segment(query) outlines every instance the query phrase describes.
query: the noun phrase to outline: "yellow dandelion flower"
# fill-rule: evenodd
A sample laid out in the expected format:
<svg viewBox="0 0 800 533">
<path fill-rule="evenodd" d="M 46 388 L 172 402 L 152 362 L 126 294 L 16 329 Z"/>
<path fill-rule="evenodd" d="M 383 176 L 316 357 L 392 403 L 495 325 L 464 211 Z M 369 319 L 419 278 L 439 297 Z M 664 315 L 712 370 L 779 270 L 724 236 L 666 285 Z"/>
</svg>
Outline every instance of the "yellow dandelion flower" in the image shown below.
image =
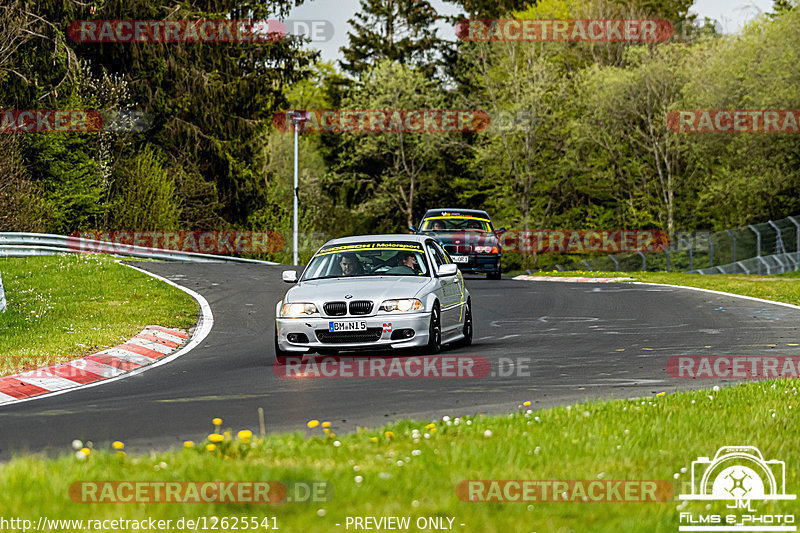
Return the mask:
<svg viewBox="0 0 800 533">
<path fill-rule="evenodd" d="M 213 443 L 218 443 L 223 441 L 224 439 L 223 435 L 215 433 L 208 435 L 208 440 L 212 442 Z"/>
<path fill-rule="evenodd" d="M 370 442 L 374 442 L 376 443 L 378 442 L 378 438 L 376 437 L 370 437 Z"/>
<path fill-rule="evenodd" d="M 322 427 L 325 428 L 330 428 L 331 426 L 331 422 L 327 421 L 323 422 L 322 423 Z"/>
<path fill-rule="evenodd" d="M 124 447 L 124 443 L 123 443 L 120 441 L 115 441 L 112 443 L 112 447 L 116 450 L 122 450 Z"/>
<path fill-rule="evenodd" d="M 330 433 L 330 429 L 328 428 L 323 428 L 323 432 L 326 434 Z"/>
<path fill-rule="evenodd" d="M 194 447 L 194 442 L 190 440 L 188 440 L 184 442 L 184 446 L 185 448 L 189 448 Z"/>
<path fill-rule="evenodd" d="M 434 427 L 430 429 L 431 434 L 432 433 L 435 433 L 437 430 L 438 429 Z"/>
<path fill-rule="evenodd" d="M 206 450 L 210 452 L 215 450 L 216 449 L 216 445 L 211 443 L 206 445 Z"/>
<path fill-rule="evenodd" d="M 212 423 L 216 426 L 221 426 L 222 422 L 222 419 L 220 418 L 214 418 L 213 420 L 212 418 Z"/>
<path fill-rule="evenodd" d="M 91 450 L 87 447 L 85 447 L 80 450 L 85 456 L 88 456 L 91 452 Z"/>
<path fill-rule="evenodd" d="M 320 422 L 318 420 L 314 419 L 312 420 L 310 420 L 307 424 L 308 428 L 312 428 L 311 429 L 318 427 L 320 424 Z"/>
<path fill-rule="evenodd" d="M 659 393 L 655 396 L 662 397 L 660 396 L 665 396 L 666 393 L 665 392 L 661 392 Z"/>
<path fill-rule="evenodd" d="M 386 431 L 384 435 L 385 435 L 386 438 L 393 439 L 395 438 L 395 434 L 391 431 Z"/>
<path fill-rule="evenodd" d="M 433 423 L 431 423 L 427 425 L 426 424 L 425 429 L 428 429 L 435 428 L 435 424 Z"/>
<path fill-rule="evenodd" d="M 247 440 L 251 438 L 252 436 L 252 431 L 248 430 L 242 430 L 238 432 L 237 436 L 242 440 Z"/>
<path fill-rule="evenodd" d="M 522 404 L 527 407 L 531 405 L 531 402 L 530 401 L 526 401 Z"/>
</svg>

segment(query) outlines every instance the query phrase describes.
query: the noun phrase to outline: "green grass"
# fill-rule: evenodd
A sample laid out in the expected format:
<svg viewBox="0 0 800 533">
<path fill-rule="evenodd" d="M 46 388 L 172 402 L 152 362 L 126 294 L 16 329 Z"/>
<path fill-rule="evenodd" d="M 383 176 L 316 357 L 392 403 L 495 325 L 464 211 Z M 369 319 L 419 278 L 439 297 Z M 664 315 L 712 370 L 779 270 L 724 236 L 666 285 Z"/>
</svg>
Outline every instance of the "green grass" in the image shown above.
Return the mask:
<svg viewBox="0 0 800 533">
<path fill-rule="evenodd" d="M 633 281 L 679 285 L 727 292 L 774 301 L 800 305 L 800 272 L 768 276 L 748 275 L 708 275 L 677 273 L 653 272 L 591 272 L 583 271 L 561 272 L 536 272 L 534 276 L 573 277 L 602 278 L 633 278 Z M 515 276 L 521 274 L 518 272 L 510 275 Z"/>
<path fill-rule="evenodd" d="M 0 375 L 6 375 L 84 356 L 118 344 L 140 332 L 147 324 L 178 328 L 188 328 L 196 322 L 198 310 L 197 303 L 187 294 L 156 279 L 114 262 L 111 258 L 99 255 L 76 254 L 72 255 L 1 259 L 0 266 L 8 307 L 5 313 L 0 314 Z"/>
<path fill-rule="evenodd" d="M 699 456 L 712 456 L 721 445 L 757 445 L 768 459 L 781 459 L 787 464 L 787 491 L 798 491 L 800 460 L 797 379 L 755 383 L 714 391 L 680 393 L 636 400 L 589 403 L 529 413 L 524 406 L 506 416 L 437 420 L 433 431 L 423 422 L 402 421 L 383 428 L 327 438 L 319 428 L 303 433 L 268 436 L 251 445 L 228 440 L 213 451 L 206 451 L 204 442 L 191 449 L 134 457 L 119 457 L 111 450 L 94 450 L 82 461 L 70 453 L 55 460 L 34 456 L 22 457 L 0 467 L 0 484 L 6 492 L 0 507 L 4 516 L 76 518 L 177 519 L 183 516 L 276 516 L 281 531 L 343 531 L 347 516 L 455 516 L 456 531 L 636 532 L 675 533 L 678 529 L 678 500 L 658 503 L 468 503 L 457 498 L 456 487 L 461 480 L 662 480 L 679 484 L 690 479 L 691 462 Z M 98 480 L 169 481 L 245 480 L 289 482 L 301 480 L 324 481 L 332 485 L 332 498 L 326 502 L 270 504 L 87 504 L 70 501 L 68 491 L 73 482 Z M 794 512 L 796 501 L 756 505 L 758 509 Z M 698 513 L 705 506 L 692 503 L 687 508 Z"/>
</svg>

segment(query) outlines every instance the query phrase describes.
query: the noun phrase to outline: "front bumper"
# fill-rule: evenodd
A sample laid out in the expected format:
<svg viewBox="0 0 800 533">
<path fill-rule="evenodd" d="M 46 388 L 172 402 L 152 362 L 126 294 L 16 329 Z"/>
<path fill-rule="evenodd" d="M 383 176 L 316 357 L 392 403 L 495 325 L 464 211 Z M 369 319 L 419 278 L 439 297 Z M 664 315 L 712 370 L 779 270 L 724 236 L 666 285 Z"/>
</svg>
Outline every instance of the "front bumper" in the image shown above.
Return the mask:
<svg viewBox="0 0 800 533">
<path fill-rule="evenodd" d="M 421 347 L 428 344 L 429 336 L 430 312 L 402 314 L 385 314 L 370 316 L 323 318 L 276 318 L 277 337 L 280 348 L 285 351 L 302 353 L 310 349 L 347 350 L 361 350 L 365 349 Z M 376 332 L 375 339 L 347 341 L 347 333 L 329 335 L 330 323 L 332 322 L 344 322 L 365 321 L 368 329 Z M 411 338 L 393 339 L 392 334 L 402 330 L 413 330 L 414 334 Z M 287 337 L 291 335 L 295 337 L 304 335 L 308 342 L 290 342 Z M 321 336 L 329 341 L 324 343 L 318 336 L 319 331 L 325 333 Z M 355 337 L 362 335 L 353 331 Z M 363 336 L 371 336 L 367 332 Z"/>
<path fill-rule="evenodd" d="M 497 272 L 499 268 L 501 256 L 498 254 L 465 254 L 451 253 L 451 255 L 458 255 L 468 257 L 468 263 L 456 263 L 462 273 L 486 273 Z"/>
</svg>

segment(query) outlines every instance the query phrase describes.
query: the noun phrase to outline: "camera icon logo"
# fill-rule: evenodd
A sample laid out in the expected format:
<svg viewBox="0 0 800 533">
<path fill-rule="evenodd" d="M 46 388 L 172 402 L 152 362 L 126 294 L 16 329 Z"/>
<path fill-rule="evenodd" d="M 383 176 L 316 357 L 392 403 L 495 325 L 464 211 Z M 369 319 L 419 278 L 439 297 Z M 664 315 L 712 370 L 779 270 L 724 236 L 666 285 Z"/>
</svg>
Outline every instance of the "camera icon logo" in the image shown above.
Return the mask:
<svg viewBox="0 0 800 533">
<path fill-rule="evenodd" d="M 706 457 L 700 457 L 692 462 L 691 477 L 691 492 L 678 495 L 681 500 L 733 500 L 737 501 L 758 500 L 795 500 L 797 495 L 785 493 L 785 462 L 773 459 L 765 461 L 759 449 L 752 446 L 723 446 L 716 453 L 713 460 Z"/>
</svg>

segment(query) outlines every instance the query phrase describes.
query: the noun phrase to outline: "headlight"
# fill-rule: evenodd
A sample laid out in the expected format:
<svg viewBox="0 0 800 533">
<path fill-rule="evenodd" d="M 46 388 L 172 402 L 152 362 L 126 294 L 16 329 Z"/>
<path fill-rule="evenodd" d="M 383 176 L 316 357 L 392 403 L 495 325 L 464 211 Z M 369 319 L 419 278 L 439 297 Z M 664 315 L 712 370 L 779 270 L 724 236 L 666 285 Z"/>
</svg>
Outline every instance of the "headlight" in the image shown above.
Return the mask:
<svg viewBox="0 0 800 533">
<path fill-rule="evenodd" d="M 405 312 L 423 310 L 423 305 L 421 301 L 417 299 L 402 299 L 394 300 L 385 300 L 380 306 L 380 310 L 389 312 L 396 311 Z"/>
<path fill-rule="evenodd" d="M 311 303 L 285 303 L 281 310 L 281 317 L 285 317 L 294 318 L 311 315 L 318 313 L 316 306 Z"/>
</svg>

